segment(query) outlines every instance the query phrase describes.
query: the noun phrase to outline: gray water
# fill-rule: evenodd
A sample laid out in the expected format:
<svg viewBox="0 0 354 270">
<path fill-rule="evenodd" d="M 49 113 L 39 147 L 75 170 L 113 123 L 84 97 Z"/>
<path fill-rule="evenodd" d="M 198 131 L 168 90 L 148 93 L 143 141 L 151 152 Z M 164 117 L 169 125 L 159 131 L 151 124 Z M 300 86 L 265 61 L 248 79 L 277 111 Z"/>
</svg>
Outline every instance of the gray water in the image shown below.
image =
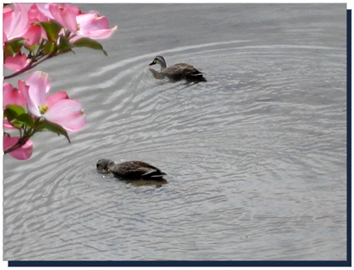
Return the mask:
<svg viewBox="0 0 354 270">
<path fill-rule="evenodd" d="M 295 5 L 224 4 L 174 5 L 158 4 L 140 5 L 134 4 L 82 5 L 83 11 L 96 10 L 109 18 L 112 26 L 118 24 L 119 29 L 111 39 L 102 41 L 109 58 L 98 51 L 83 49 L 46 62 L 37 68 L 49 73 L 53 92 L 64 90 L 84 104 L 88 122 L 83 130 L 70 134 L 71 144 L 63 137 L 44 133 L 34 137 L 34 154 L 28 161 L 17 161 L 8 156 L 4 156 L 4 260 L 346 260 L 346 4 Z M 168 174 L 165 185 L 135 185 L 95 172 L 95 164 L 99 158 L 110 158 L 117 161 L 142 160 L 157 166 Z M 180 62 L 193 64 L 207 74 L 207 82 L 191 83 L 155 79 L 147 66 L 157 54 L 165 56 L 168 65 Z"/>
</svg>

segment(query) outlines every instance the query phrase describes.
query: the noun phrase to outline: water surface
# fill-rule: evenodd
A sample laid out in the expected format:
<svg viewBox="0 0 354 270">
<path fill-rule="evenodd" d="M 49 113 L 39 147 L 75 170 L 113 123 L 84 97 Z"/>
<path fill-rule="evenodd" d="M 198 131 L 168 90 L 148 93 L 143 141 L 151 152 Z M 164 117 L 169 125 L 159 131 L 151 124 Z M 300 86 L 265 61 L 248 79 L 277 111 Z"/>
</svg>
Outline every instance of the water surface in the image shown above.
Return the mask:
<svg viewBox="0 0 354 270">
<path fill-rule="evenodd" d="M 118 24 L 119 29 L 111 39 L 102 42 L 109 58 L 97 51 L 82 49 L 44 63 L 39 69 L 49 73 L 53 92 L 67 90 L 70 96 L 84 103 L 88 123 L 81 132 L 69 134 L 73 143 L 68 144 L 65 138 L 43 133 L 34 138 L 35 152 L 29 161 L 17 161 L 4 156 L 4 260 L 346 260 L 346 5 L 340 4 L 252 5 L 248 4 L 150 5 L 115 4 L 111 5 L 79 5 L 84 11 L 95 10 L 108 17 L 112 26 Z M 157 166 L 168 174 L 166 185 L 134 185 L 95 172 L 95 164 L 99 158 L 110 158 L 117 161 L 142 160 Z M 206 73 L 207 82 L 191 83 L 155 79 L 147 66 L 156 55 L 164 55 L 168 64 L 185 62 L 195 65 Z"/>
</svg>

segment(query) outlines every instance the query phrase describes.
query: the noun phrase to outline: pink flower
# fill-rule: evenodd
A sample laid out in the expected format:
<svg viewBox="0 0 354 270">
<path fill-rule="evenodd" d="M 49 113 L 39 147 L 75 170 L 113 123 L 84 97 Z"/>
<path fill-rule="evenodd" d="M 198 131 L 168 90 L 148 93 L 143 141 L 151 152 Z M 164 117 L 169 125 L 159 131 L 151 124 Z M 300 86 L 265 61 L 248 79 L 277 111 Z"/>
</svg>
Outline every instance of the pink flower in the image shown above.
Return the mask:
<svg viewBox="0 0 354 270">
<path fill-rule="evenodd" d="M 97 13 L 93 11 L 89 13 L 85 13 L 77 15 L 76 19 L 79 26 L 76 34 L 79 36 L 73 38 L 72 42 L 76 41 L 82 37 L 87 37 L 93 39 L 104 39 L 108 38 L 112 36 L 113 32 L 117 30 L 117 26 L 110 29 L 109 26 L 109 22 L 107 18 L 103 16 L 101 16 Z"/>
<path fill-rule="evenodd" d="M 26 101 L 25 94 L 28 90 L 28 86 L 24 85 L 24 81 L 19 80 L 18 83 L 19 88 L 18 89 L 13 87 L 10 83 L 4 83 L 3 86 L 3 108 L 4 108 L 8 105 L 12 104 L 21 106 L 25 106 L 26 105 Z M 15 129 L 9 122 L 5 117 L 3 120 L 3 127 L 7 129 Z"/>
<path fill-rule="evenodd" d="M 13 56 L 9 56 L 5 58 L 4 63 L 4 67 L 11 70 L 16 71 L 18 71 L 22 69 L 29 64 L 30 60 L 28 59 L 27 58 L 26 54 L 24 53 L 19 52 L 17 55 Z"/>
<path fill-rule="evenodd" d="M 68 131 L 76 132 L 85 126 L 86 122 L 86 118 L 83 112 L 83 107 L 81 103 L 73 99 L 68 98 L 66 92 L 59 92 L 48 97 L 45 97 L 50 88 L 50 84 L 47 73 L 37 71 L 28 76 L 25 82 L 29 87 L 27 94 L 27 106 L 29 111 L 34 115 L 40 117 L 44 117 L 50 121 L 58 124 Z"/>
<path fill-rule="evenodd" d="M 23 93 L 23 92 L 28 90 L 28 86 L 26 90 L 26 86 L 23 83 L 23 81 L 19 81 L 19 87 L 18 89 L 13 87 L 12 84 L 8 83 L 4 83 L 3 86 L 3 107 L 5 107 L 10 104 L 13 104 L 21 106 L 25 106 L 26 104 L 26 99 Z"/>
<path fill-rule="evenodd" d="M 49 4 L 49 10 L 54 19 L 60 24 L 68 29 L 70 32 L 75 33 L 77 32 L 77 27 L 76 16 L 80 10 L 75 6 L 63 7 L 61 7 L 57 4 Z"/>
<path fill-rule="evenodd" d="M 12 157 L 17 159 L 20 160 L 25 160 L 31 157 L 33 150 L 33 142 L 29 139 L 26 143 L 19 148 L 13 151 L 9 152 L 9 153 Z M 3 146 L 4 150 L 8 149 L 9 148 L 17 143 L 19 139 L 19 137 L 10 137 L 6 135 L 4 135 L 3 140 Z"/>
<path fill-rule="evenodd" d="M 29 26 L 28 15 L 29 4 L 22 4 L 16 3 L 18 4 L 14 4 L 14 10 L 8 7 L 3 8 L 3 35 L 4 39 L 3 42 L 16 38 L 21 37 L 26 33 Z"/>
</svg>

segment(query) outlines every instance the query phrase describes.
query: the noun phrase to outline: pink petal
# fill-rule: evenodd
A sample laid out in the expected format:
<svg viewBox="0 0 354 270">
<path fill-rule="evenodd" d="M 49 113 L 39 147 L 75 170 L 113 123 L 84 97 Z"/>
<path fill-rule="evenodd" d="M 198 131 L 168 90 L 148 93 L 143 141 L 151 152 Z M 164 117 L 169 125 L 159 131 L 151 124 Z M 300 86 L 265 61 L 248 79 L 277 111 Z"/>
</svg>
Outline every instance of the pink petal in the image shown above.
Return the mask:
<svg viewBox="0 0 354 270">
<path fill-rule="evenodd" d="M 45 118 L 60 125 L 65 129 L 73 132 L 77 131 L 84 127 L 86 123 L 86 117 L 83 111 L 83 107 L 81 103 L 75 100 L 71 99 L 63 99 L 52 105 L 45 114 Z"/>
<path fill-rule="evenodd" d="M 76 9 L 73 9 L 69 7 L 67 8 L 62 8 L 57 4 L 49 4 L 49 9 L 52 15 L 57 22 L 68 29 L 73 33 L 76 33 L 77 31 L 76 13 Z"/>
<path fill-rule="evenodd" d="M 92 39 L 106 39 L 112 36 L 112 35 L 117 29 L 117 27 L 115 27 L 111 29 L 106 29 L 93 31 L 87 32 L 86 35 Z"/>
<path fill-rule="evenodd" d="M 27 65 L 29 64 L 29 60 L 27 59 L 26 54 L 22 53 L 19 53 L 15 56 L 10 56 L 6 57 L 4 63 L 4 67 L 10 70 L 17 71 L 21 70 L 22 69 Z"/>
<path fill-rule="evenodd" d="M 109 23 L 108 19 L 104 16 L 98 16 L 98 13 L 95 18 L 95 25 L 96 29 L 94 30 L 98 30 L 107 29 L 109 28 Z"/>
<path fill-rule="evenodd" d="M 45 4 L 37 3 L 38 4 L 33 4 L 31 8 L 28 13 L 28 16 L 31 23 L 36 22 L 40 22 L 47 21 L 51 19 L 54 19 L 51 14 L 49 10 L 49 4 Z"/>
<path fill-rule="evenodd" d="M 87 33 L 85 32 L 101 29 L 107 29 L 109 26 L 108 19 L 107 21 L 106 17 L 100 16 L 96 13 L 88 13 L 84 14 L 81 14 L 76 17 L 78 23 L 80 27 L 80 32 Z"/>
<path fill-rule="evenodd" d="M 11 156 L 19 160 L 25 160 L 31 157 L 33 150 L 33 142 L 30 140 L 28 140 L 23 146 L 9 153 Z M 4 149 L 5 150 L 14 145 L 19 139 L 19 137 L 9 137 L 5 135 L 3 139 L 3 143 Z"/>
<path fill-rule="evenodd" d="M 15 104 L 20 106 L 24 106 L 26 104 L 26 100 L 24 95 L 19 89 L 13 88 L 13 86 L 9 83 L 4 83 L 3 86 L 3 107 L 4 107 L 10 104 Z"/>
<path fill-rule="evenodd" d="M 61 100 L 66 99 L 68 99 L 68 96 L 66 92 L 62 91 L 60 92 L 58 92 L 50 96 L 45 99 L 45 104 L 49 106 L 50 107 L 51 107 L 56 103 Z"/>
<path fill-rule="evenodd" d="M 3 127 L 7 129 L 17 129 L 11 125 L 9 121 L 5 118 L 3 120 Z"/>
<path fill-rule="evenodd" d="M 80 28 L 82 23 L 83 25 L 89 21 L 93 19 L 94 19 L 96 13 L 90 12 L 92 13 L 86 13 L 78 14 L 76 17 L 77 23 L 80 24 Z"/>
<path fill-rule="evenodd" d="M 10 33 L 11 24 L 14 11 L 10 8 L 8 7 L 4 7 L 3 10 L 3 42 L 6 42 L 8 39 L 8 37 L 7 37 Z"/>
<path fill-rule="evenodd" d="M 44 16 L 51 19 L 55 19 L 54 18 L 50 11 L 49 10 L 49 3 L 37 3 L 35 4 L 39 12 Z"/>
<path fill-rule="evenodd" d="M 37 116 L 41 116 L 41 114 L 38 107 L 45 104 L 45 97 L 50 88 L 50 84 L 48 76 L 49 75 L 43 72 L 37 71 L 31 74 L 25 79 L 25 83 L 29 86 L 27 100 L 27 106 L 29 111 L 33 114 Z"/>
<path fill-rule="evenodd" d="M 41 27 L 38 25 L 31 25 L 28 29 L 28 31 L 22 36 L 27 40 L 25 44 L 28 47 L 32 46 L 38 43 L 41 37 L 42 33 L 42 27 Z"/>
<path fill-rule="evenodd" d="M 53 19 L 55 19 L 54 18 L 49 8 L 50 6 L 50 4 L 48 3 L 39 3 L 35 4 L 40 12 L 41 13 L 48 18 Z M 74 12 L 75 15 L 78 15 L 80 12 L 80 8 L 79 8 L 76 6 L 72 6 L 71 4 L 65 3 L 59 3 L 58 6 L 62 8 L 66 8 L 70 7 L 72 12 Z"/>
<path fill-rule="evenodd" d="M 78 35 L 88 37 L 94 39 L 102 39 L 109 38 L 117 28 L 117 26 L 113 27 L 114 28 L 109 29 L 109 22 L 107 18 L 103 16 L 101 16 L 97 13 L 88 13 L 86 14 L 81 14 L 76 17 L 79 27 Z"/>
<path fill-rule="evenodd" d="M 12 11 L 12 8 L 8 6 L 4 6 L 6 7 L 3 7 L 3 14 L 7 13 Z"/>
<path fill-rule="evenodd" d="M 7 42 L 7 37 L 4 31 L 3 33 L 3 43 Z"/>
<path fill-rule="evenodd" d="M 27 101 L 28 97 L 28 93 L 29 87 L 28 84 L 27 86 L 24 80 L 19 80 L 18 83 L 19 89 L 24 96 L 24 97 Z"/>
<path fill-rule="evenodd" d="M 26 33 L 29 26 L 28 16 L 27 13 L 29 8 L 29 4 L 23 4 L 17 3 L 15 4 L 14 5 L 14 10 L 10 12 L 7 8 L 5 11 L 5 14 L 3 10 L 3 30 L 8 40 L 19 37 Z"/>
</svg>

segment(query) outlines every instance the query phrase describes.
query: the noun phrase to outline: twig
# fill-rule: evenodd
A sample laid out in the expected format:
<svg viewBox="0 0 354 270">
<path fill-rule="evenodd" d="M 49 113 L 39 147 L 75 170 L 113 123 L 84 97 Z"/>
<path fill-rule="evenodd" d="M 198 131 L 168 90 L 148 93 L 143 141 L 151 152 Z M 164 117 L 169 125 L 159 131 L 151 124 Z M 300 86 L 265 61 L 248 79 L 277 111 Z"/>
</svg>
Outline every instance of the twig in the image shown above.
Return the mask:
<svg viewBox="0 0 354 270">
<path fill-rule="evenodd" d="M 53 54 L 49 54 L 49 55 L 40 61 L 36 62 L 38 63 L 31 62 L 26 66 L 22 69 L 10 75 L 4 77 L 4 80 L 9 79 L 15 77 L 20 74 L 26 72 L 26 71 L 31 69 L 35 67 L 46 60 L 47 60 L 53 57 L 54 56 Z"/>
<path fill-rule="evenodd" d="M 29 139 L 29 137 L 23 137 L 25 138 L 20 138 L 15 144 L 8 148 L 4 150 L 4 154 L 10 153 L 11 152 L 22 147 Z"/>
</svg>

